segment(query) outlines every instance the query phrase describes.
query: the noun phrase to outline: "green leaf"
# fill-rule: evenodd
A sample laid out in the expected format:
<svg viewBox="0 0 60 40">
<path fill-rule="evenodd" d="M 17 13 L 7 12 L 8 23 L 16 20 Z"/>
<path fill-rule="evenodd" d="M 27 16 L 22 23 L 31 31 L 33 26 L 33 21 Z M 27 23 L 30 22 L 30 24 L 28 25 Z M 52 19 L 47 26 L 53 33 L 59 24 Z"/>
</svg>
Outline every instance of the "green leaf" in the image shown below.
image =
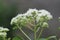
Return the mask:
<svg viewBox="0 0 60 40">
<path fill-rule="evenodd" d="M 17 36 L 12 39 L 13 40 L 24 40 L 20 37 L 17 37 Z"/>
<path fill-rule="evenodd" d="M 13 30 L 17 29 L 19 27 L 16 26 L 12 28 L 14 29 Z"/>
<path fill-rule="evenodd" d="M 45 38 L 39 38 L 41 39 L 37 39 L 40 40 L 48 40 Z"/>
<path fill-rule="evenodd" d="M 51 36 L 46 39 L 56 39 L 56 36 Z"/>
<path fill-rule="evenodd" d="M 11 38 L 8 38 L 8 40 L 11 40 Z"/>
<path fill-rule="evenodd" d="M 3 39 L 0 35 L 0 40 L 4 40 Z"/>
</svg>

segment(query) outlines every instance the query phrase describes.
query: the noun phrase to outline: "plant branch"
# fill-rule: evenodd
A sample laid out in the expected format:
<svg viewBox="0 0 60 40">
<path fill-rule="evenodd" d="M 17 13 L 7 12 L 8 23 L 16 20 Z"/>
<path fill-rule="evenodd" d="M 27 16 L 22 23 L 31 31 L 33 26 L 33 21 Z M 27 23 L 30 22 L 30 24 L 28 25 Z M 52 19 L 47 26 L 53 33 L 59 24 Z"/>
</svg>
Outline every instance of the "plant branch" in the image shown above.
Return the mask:
<svg viewBox="0 0 60 40">
<path fill-rule="evenodd" d="M 34 40 L 36 40 L 36 26 L 34 29 Z"/>
<path fill-rule="evenodd" d="M 39 34 L 38 39 L 41 37 L 43 30 L 43 28 L 42 28 Z"/>
<path fill-rule="evenodd" d="M 6 40 L 5 36 L 4 38 L 3 36 L 3 40 Z"/>
<path fill-rule="evenodd" d="M 20 31 L 30 40 L 31 40 L 29 36 L 17 25 Z"/>
<path fill-rule="evenodd" d="M 26 25 L 27 27 L 28 28 L 33 31 L 34 30 L 30 27 L 32 26 Z"/>
<path fill-rule="evenodd" d="M 37 33 L 39 31 L 40 27 L 38 27 L 36 31 Z"/>
<path fill-rule="evenodd" d="M 34 32 L 34 40 L 36 40 L 36 32 Z"/>
</svg>

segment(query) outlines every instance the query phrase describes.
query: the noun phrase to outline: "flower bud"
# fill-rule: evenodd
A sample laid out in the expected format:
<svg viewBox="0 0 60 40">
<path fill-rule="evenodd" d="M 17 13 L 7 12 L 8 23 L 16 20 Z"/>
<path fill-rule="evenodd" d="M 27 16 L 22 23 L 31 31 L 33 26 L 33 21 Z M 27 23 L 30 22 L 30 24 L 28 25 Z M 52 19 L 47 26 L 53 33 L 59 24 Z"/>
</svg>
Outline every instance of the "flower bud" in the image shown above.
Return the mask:
<svg viewBox="0 0 60 40">
<path fill-rule="evenodd" d="M 40 18 L 40 21 L 43 22 L 44 20 L 44 18 Z"/>
<path fill-rule="evenodd" d="M 48 27 L 48 23 L 47 22 L 43 22 L 42 27 L 47 28 Z"/>
</svg>

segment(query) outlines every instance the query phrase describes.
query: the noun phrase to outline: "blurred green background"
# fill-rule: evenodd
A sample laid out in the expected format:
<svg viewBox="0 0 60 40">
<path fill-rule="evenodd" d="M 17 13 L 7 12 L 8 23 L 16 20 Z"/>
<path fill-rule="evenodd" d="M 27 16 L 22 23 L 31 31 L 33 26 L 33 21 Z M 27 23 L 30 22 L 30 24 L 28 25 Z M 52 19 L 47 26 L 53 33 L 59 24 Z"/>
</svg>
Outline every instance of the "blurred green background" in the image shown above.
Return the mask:
<svg viewBox="0 0 60 40">
<path fill-rule="evenodd" d="M 16 14 L 17 16 L 17 8 L 16 3 L 12 3 L 10 2 L 9 4 L 8 0 L 0 0 L 0 26 L 9 28 L 10 30 L 8 33 L 8 37 L 12 37 L 13 36 L 12 33 L 12 25 L 11 27 L 10 22 L 13 16 L 14 17 Z"/>
</svg>

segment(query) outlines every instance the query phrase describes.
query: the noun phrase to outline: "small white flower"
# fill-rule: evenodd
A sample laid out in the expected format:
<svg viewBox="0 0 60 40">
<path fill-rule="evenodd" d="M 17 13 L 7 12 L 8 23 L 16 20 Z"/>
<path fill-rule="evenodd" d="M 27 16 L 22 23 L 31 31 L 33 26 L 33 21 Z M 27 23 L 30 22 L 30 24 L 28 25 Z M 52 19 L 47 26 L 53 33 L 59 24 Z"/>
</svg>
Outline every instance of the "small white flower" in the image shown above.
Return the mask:
<svg viewBox="0 0 60 40">
<path fill-rule="evenodd" d="M 9 31 L 9 29 L 7 28 L 0 27 L 0 32 L 5 31 Z"/>
<path fill-rule="evenodd" d="M 5 32 L 0 32 L 0 36 L 6 37 L 5 36 L 8 34 Z"/>
<path fill-rule="evenodd" d="M 16 17 L 17 21 L 26 20 L 27 19 L 25 14 L 18 14 Z"/>
<path fill-rule="evenodd" d="M 6 37 L 7 33 L 6 32 L 10 30 L 7 28 L 0 27 L 0 36 L 2 37 Z"/>
<path fill-rule="evenodd" d="M 51 12 L 47 12 L 49 11 L 42 9 L 44 10 L 39 10 L 36 18 L 37 22 L 42 19 L 40 19 L 42 16 L 47 17 L 48 21 L 49 20 L 53 18 L 51 14 L 49 13 Z"/>
<path fill-rule="evenodd" d="M 54 17 L 50 14 L 51 15 L 47 15 L 48 19 L 49 20 L 53 18 Z"/>
<path fill-rule="evenodd" d="M 0 31 L 3 31 L 3 27 L 0 27 Z"/>
<path fill-rule="evenodd" d="M 7 28 L 3 28 L 3 31 L 9 31 L 9 29 Z"/>
<path fill-rule="evenodd" d="M 34 12 L 38 13 L 38 10 L 36 9 L 29 9 L 25 14 L 25 15 L 30 16 L 32 16 L 32 12 Z"/>
<path fill-rule="evenodd" d="M 39 11 L 43 16 L 50 15 L 50 11 L 49 13 L 47 10 L 41 9 L 43 10 L 39 10 Z"/>
<path fill-rule="evenodd" d="M 14 17 L 13 19 L 12 17 L 11 24 L 12 25 L 13 23 L 17 23 L 17 19 Z"/>
<path fill-rule="evenodd" d="M 16 17 L 12 18 L 11 23 L 11 25 L 15 23 L 18 23 L 18 21 L 26 19 L 26 15 L 24 14 L 18 14 Z"/>
<path fill-rule="evenodd" d="M 23 14 L 18 14 L 16 17 L 16 19 L 21 18 L 25 15 Z"/>
</svg>

